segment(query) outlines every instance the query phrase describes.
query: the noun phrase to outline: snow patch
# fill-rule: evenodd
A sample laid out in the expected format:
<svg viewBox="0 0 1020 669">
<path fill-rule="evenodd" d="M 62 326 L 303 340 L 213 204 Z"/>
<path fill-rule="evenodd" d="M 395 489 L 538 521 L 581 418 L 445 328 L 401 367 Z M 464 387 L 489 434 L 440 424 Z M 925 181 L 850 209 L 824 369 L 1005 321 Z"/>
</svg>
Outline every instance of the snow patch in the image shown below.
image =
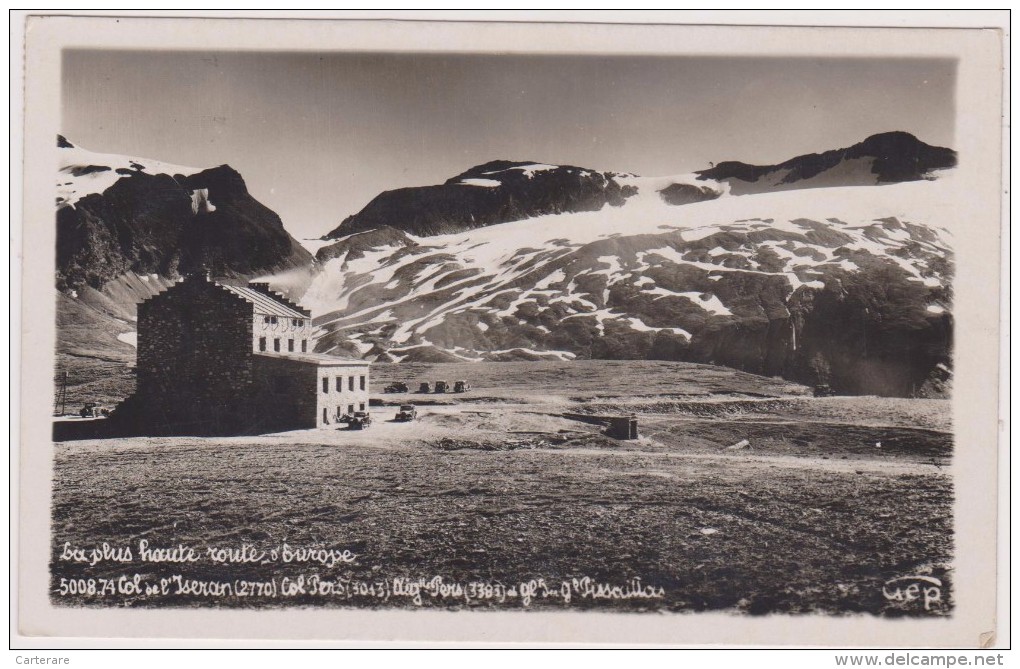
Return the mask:
<svg viewBox="0 0 1020 669">
<path fill-rule="evenodd" d="M 90 151 L 79 146 L 58 148 L 60 164 L 57 182 L 57 199 L 58 207 L 74 206 L 79 200 L 89 195 L 103 193 L 121 179 L 128 177 L 133 173 L 142 173 L 150 175 L 165 174 L 173 177 L 177 175 L 187 176 L 200 172 L 204 169 L 170 164 L 150 159 L 136 158 L 118 154 L 107 154 Z"/>
<path fill-rule="evenodd" d="M 682 328 L 656 327 L 649 326 L 640 319 L 636 317 L 629 317 L 622 319 L 629 323 L 633 330 L 644 332 L 654 332 L 667 331 L 684 337 L 690 341 L 692 335 Z"/>
<path fill-rule="evenodd" d="M 510 170 L 518 170 L 523 172 L 527 178 L 532 179 L 537 172 L 559 169 L 559 166 L 553 165 L 535 163 L 526 165 L 516 166 L 502 170 L 491 171 L 484 173 L 489 175 L 507 171 Z"/>
<path fill-rule="evenodd" d="M 191 191 L 191 198 L 193 214 L 212 212 L 216 210 L 215 206 L 208 199 L 208 188 L 203 188 Z"/>
<path fill-rule="evenodd" d="M 471 178 L 463 179 L 456 185 L 474 186 L 477 187 L 494 188 L 503 185 L 500 181 L 491 179 Z"/>
<path fill-rule="evenodd" d="M 565 273 L 562 269 L 558 269 L 546 277 L 535 284 L 535 289 L 540 290 L 546 290 L 553 284 L 560 283 L 566 279 Z"/>
<path fill-rule="evenodd" d="M 129 332 L 123 333 L 117 335 L 118 340 L 127 344 L 133 347 L 137 348 L 137 336 L 138 336 L 136 331 Z"/>
<path fill-rule="evenodd" d="M 703 309 L 716 315 L 727 316 L 733 315 L 731 311 L 724 305 L 718 297 L 712 294 L 704 294 L 694 291 L 692 292 L 689 291 L 677 293 L 677 294 L 686 298 Z"/>
</svg>

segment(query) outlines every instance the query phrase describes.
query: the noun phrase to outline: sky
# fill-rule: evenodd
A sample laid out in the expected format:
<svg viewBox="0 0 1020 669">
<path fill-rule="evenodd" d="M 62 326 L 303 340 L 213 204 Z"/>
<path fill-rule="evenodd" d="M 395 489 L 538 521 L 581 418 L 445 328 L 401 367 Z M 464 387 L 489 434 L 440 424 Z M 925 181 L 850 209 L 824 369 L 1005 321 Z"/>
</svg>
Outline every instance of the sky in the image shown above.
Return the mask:
<svg viewBox="0 0 1020 669">
<path fill-rule="evenodd" d="M 497 159 L 524 160 L 654 176 L 687 173 L 727 159 L 769 165 L 802 154 L 849 146 L 877 132 L 906 130 L 929 144 L 953 147 L 955 116 L 955 61 L 921 59 L 726 58 L 621 56 L 599 57 L 497 55 L 65 50 L 62 74 L 62 133 L 72 142 L 93 151 L 124 154 L 201 168 L 229 164 L 242 174 L 252 195 L 282 216 L 285 227 L 298 238 L 320 237 L 386 189 L 441 183 L 475 165 Z"/>
</svg>

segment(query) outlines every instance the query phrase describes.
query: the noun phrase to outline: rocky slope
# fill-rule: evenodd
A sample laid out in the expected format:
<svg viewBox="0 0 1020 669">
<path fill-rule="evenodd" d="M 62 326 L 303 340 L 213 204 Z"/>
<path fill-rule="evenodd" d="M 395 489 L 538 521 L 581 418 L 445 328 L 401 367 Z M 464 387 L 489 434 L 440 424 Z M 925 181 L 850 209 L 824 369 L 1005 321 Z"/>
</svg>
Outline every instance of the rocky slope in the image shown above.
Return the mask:
<svg viewBox="0 0 1020 669">
<path fill-rule="evenodd" d="M 698 172 L 699 178 L 728 183 L 733 194 L 740 195 L 780 190 L 842 186 L 868 186 L 934 178 L 936 172 L 956 166 L 956 153 L 952 149 L 931 146 L 904 132 L 890 132 L 872 136 L 850 147 L 813 154 L 801 155 L 776 165 L 757 166 L 735 161 L 723 162 Z"/>
<path fill-rule="evenodd" d="M 707 362 L 809 383 L 830 383 L 838 392 L 904 395 L 920 393 L 934 372 L 950 365 L 952 252 L 945 234 L 935 228 L 943 214 L 934 203 L 941 182 L 924 180 L 883 186 L 808 189 L 735 198 L 725 184 L 693 177 L 654 179 L 620 175 L 613 178 L 633 191 L 624 204 L 593 211 L 549 214 L 454 234 L 418 236 L 392 225 L 350 235 L 318 253 L 323 266 L 303 300 L 321 315 L 319 350 L 406 361 L 608 358 L 644 358 Z M 715 196 L 676 207 L 664 193 L 710 193 Z"/>
<path fill-rule="evenodd" d="M 278 217 L 249 195 L 239 174 L 227 166 L 205 170 L 87 152 L 61 139 L 64 158 L 58 182 L 59 350 L 66 369 L 95 361 L 117 365 L 133 359 L 134 305 L 188 270 L 206 266 L 216 275 L 242 279 L 258 275 L 314 311 L 321 331 L 316 350 L 403 362 L 607 359 L 660 359 L 711 363 L 812 384 L 829 383 L 837 392 L 939 396 L 952 388 L 952 242 L 940 228 L 954 215 L 944 196 L 956 155 L 899 132 L 872 137 L 850 148 L 794 158 L 772 167 L 725 162 L 694 174 L 651 178 L 565 166 L 497 161 L 473 168 L 437 186 L 385 192 L 330 233 L 315 262 L 284 230 Z"/>
<path fill-rule="evenodd" d="M 181 274 L 206 267 L 213 275 L 240 280 L 300 267 L 303 272 L 313 263 L 312 257 L 284 228 L 278 216 L 250 195 L 240 174 L 226 165 L 204 170 L 118 155 L 95 153 L 74 145 L 63 137 L 57 137 L 61 163 L 57 178 L 57 238 L 56 261 L 58 374 L 71 370 L 70 383 L 90 382 L 95 368 L 134 361 L 135 304 L 173 283 Z M 101 399 L 108 393 L 88 391 Z"/>
<path fill-rule="evenodd" d="M 76 147 L 60 136 L 62 166 L 58 175 L 57 220 L 57 288 L 66 291 L 88 286 L 101 290 L 108 282 L 127 273 L 172 277 L 205 267 L 217 276 L 246 276 L 310 264 L 311 256 L 288 234 L 278 216 L 251 196 L 240 174 L 227 165 L 202 170 L 107 154 L 98 154 Z"/>
</svg>

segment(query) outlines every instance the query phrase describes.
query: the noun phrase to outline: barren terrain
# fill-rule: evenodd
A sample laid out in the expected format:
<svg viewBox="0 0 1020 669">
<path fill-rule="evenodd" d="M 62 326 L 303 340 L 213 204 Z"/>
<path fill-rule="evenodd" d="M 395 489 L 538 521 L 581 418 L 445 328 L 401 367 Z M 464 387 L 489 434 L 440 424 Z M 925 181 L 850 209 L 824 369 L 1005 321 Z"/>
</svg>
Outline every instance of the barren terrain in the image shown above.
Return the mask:
<svg viewBox="0 0 1020 669">
<path fill-rule="evenodd" d="M 373 366 L 374 423 L 367 431 L 319 430 L 239 438 L 142 438 L 55 443 L 53 510 L 53 598 L 55 603 L 115 606 L 317 606 L 656 610 L 908 615 L 945 614 L 951 608 L 952 486 L 948 470 L 952 449 L 949 401 L 857 397 L 812 398 L 805 387 L 718 367 L 681 363 L 588 361 Z M 382 395 L 382 386 L 399 379 L 415 390 L 420 381 L 467 379 L 474 388 L 465 394 Z M 611 440 L 597 425 L 564 416 L 637 414 L 641 439 Z M 890 598 L 891 579 L 918 576 L 941 581 L 939 602 Z M 68 558 L 64 545 L 87 550 L 105 543 L 134 550 L 131 563 L 102 559 L 94 565 Z M 197 547 L 202 557 L 189 563 L 140 559 L 142 540 L 151 548 Z M 352 561 L 323 562 L 321 553 L 289 561 L 270 556 L 282 547 L 350 551 Z M 212 563 L 207 549 L 245 547 L 265 555 L 253 562 Z M 392 421 L 397 403 L 416 402 L 420 418 L 411 424 Z"/>
</svg>

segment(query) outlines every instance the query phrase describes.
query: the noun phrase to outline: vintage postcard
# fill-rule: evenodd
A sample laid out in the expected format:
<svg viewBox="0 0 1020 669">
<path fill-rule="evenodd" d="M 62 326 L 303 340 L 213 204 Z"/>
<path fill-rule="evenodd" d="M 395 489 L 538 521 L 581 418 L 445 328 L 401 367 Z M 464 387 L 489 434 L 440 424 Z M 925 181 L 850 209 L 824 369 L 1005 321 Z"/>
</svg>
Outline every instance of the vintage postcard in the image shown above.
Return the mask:
<svg viewBox="0 0 1020 669">
<path fill-rule="evenodd" d="M 27 637 L 356 640 L 855 646 L 989 646 L 996 633 L 1002 35 L 997 30 L 81 17 L 29 17 L 26 36 L 24 243 L 18 630 Z"/>
</svg>

